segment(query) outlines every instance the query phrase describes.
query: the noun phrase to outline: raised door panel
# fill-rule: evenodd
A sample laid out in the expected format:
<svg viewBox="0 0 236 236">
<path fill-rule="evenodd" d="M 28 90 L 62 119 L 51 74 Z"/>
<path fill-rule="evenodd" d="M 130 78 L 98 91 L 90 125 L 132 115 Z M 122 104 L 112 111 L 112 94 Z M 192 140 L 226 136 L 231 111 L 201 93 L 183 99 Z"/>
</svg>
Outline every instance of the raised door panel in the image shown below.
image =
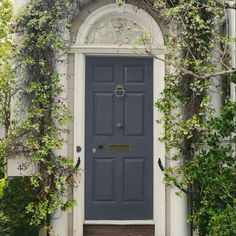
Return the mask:
<svg viewBox="0 0 236 236">
<path fill-rule="evenodd" d="M 126 137 L 127 136 L 143 136 L 144 134 L 144 94 L 142 93 L 126 93 L 126 95 L 124 101 L 124 121 L 125 126 L 124 128 Z"/>
<path fill-rule="evenodd" d="M 113 94 L 111 93 L 96 93 L 94 94 L 93 105 L 94 103 L 93 110 L 93 115 L 92 113 L 93 119 L 93 125 L 94 135 L 112 135 L 113 133 L 113 115 L 114 105 Z"/>
</svg>

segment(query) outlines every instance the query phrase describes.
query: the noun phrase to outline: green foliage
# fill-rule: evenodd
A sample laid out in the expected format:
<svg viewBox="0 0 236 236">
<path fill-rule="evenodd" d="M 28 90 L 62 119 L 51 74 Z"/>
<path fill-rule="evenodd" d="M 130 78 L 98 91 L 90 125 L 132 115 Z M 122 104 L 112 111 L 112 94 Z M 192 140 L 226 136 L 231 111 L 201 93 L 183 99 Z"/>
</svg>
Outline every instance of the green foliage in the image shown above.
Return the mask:
<svg viewBox="0 0 236 236">
<path fill-rule="evenodd" d="M 2 207 L 0 205 L 0 235 L 2 235 L 4 231 L 5 226 L 8 221 L 7 217 L 6 217 L 2 211 Z M 3 189 L 5 185 L 5 179 L 0 179 L 0 204 L 1 204 L 3 196 Z"/>
<path fill-rule="evenodd" d="M 12 2 L 8 0 L 1 0 L 0 3 L 0 32 L 1 46 L 3 46 L 2 42 L 4 42 L 8 41 L 9 37 L 10 24 L 9 24 L 12 18 Z M 7 54 L 5 53 L 9 53 L 5 51 L 7 50 L 1 50 L 1 56 L 3 53 Z"/>
<path fill-rule="evenodd" d="M 224 93 L 225 101 L 219 117 L 215 115 L 215 111 L 211 104 L 211 97 L 212 79 L 219 80 L 217 84 L 223 84 L 222 88 L 230 85 L 230 81 L 234 83 L 235 71 L 228 73 L 229 63 L 228 47 L 232 40 L 227 37 L 226 27 L 225 10 L 219 2 L 210 0 L 194 1 L 190 0 L 182 1 L 171 1 L 157 0 L 153 1 L 153 6 L 172 26 L 172 31 L 166 38 L 166 46 L 169 52 L 167 58 L 175 70 L 175 73 L 166 75 L 165 80 L 166 85 L 162 94 L 163 98 L 156 102 L 156 107 L 165 115 L 158 122 L 163 124 L 165 133 L 161 140 L 166 143 L 166 151 L 176 165 L 165 169 L 166 182 L 170 185 L 176 185 L 187 190 L 192 203 L 189 214 L 189 219 L 193 226 L 198 231 L 200 236 L 229 236 L 236 235 L 236 197 L 235 193 L 236 185 L 236 163 L 235 152 L 236 139 L 235 135 L 236 129 L 235 119 L 236 109 L 236 104 L 227 99 L 227 93 Z M 174 29 L 174 25 L 179 29 Z M 219 88 L 219 93 L 223 93 Z"/>
<path fill-rule="evenodd" d="M 12 68 L 11 56 L 12 50 L 12 37 L 11 30 L 12 8 L 12 2 L 9 0 L 1 0 L 0 3 L 0 128 L 5 130 L 6 132 L 9 128 L 10 124 L 10 114 L 11 112 L 10 107 L 11 99 L 14 88 L 14 76 Z M 3 145 L 0 140 L 0 178 L 3 178 L 4 174 L 4 170 L 5 158 L 3 150 Z"/>
<path fill-rule="evenodd" d="M 119 0 L 118 2 L 119 6 L 123 6 L 125 4 L 126 0 Z"/>
<path fill-rule="evenodd" d="M 185 167 L 185 179 L 194 183 L 195 192 L 193 193 L 194 203 L 193 209 L 194 213 L 190 218 L 199 229 L 200 235 L 236 235 L 236 198 L 235 194 L 236 178 L 236 162 L 234 154 L 234 150 L 236 142 L 236 138 L 235 134 L 236 130 L 236 124 L 234 120 L 234 117 L 236 113 L 236 104 L 228 101 L 225 107 L 223 108 L 219 117 L 212 117 L 207 120 L 207 130 L 204 134 L 204 138 L 202 138 L 202 146 L 198 148 L 198 152 L 192 161 L 188 162 Z"/>
<path fill-rule="evenodd" d="M 3 194 L 3 189 L 5 185 L 5 179 L 0 179 L 0 200 L 2 198 Z"/>
<path fill-rule="evenodd" d="M 36 194 L 32 189 L 31 184 L 29 179 L 20 177 L 21 178 L 15 178 L 11 180 L 5 181 L 6 180 L 1 180 L 2 185 L 0 187 L 0 193 L 1 191 L 0 200 L 0 216 L 1 214 L 0 223 L 0 235 L 3 236 L 7 235 L 16 236 L 22 235 L 23 236 L 38 236 L 39 227 L 34 227 L 30 225 L 32 214 L 28 214 L 26 211 L 26 207 L 30 201 L 34 201 Z"/>
<path fill-rule="evenodd" d="M 56 71 L 56 63 L 61 62 L 61 56 L 65 54 L 67 47 L 66 42 L 63 38 L 66 32 L 69 28 L 70 22 L 73 17 L 75 2 L 63 0 L 32 0 L 22 10 L 16 20 L 15 29 L 21 37 L 16 48 L 15 58 L 17 67 L 20 68 L 19 73 L 21 75 L 20 82 L 21 91 L 18 95 L 20 98 L 19 104 L 24 107 L 24 118 L 17 121 L 8 138 L 8 154 L 21 155 L 23 149 L 25 155 L 29 157 L 38 164 L 39 171 L 32 176 L 31 181 L 31 189 L 35 193 L 34 198 L 29 201 L 26 208 L 28 213 L 32 216 L 30 224 L 38 226 L 43 225 L 46 227 L 51 223 L 48 220 L 58 206 L 65 210 L 69 207 L 73 206 L 73 201 L 68 200 L 66 201 L 62 200 L 67 190 L 66 185 L 73 185 L 73 176 L 77 171 L 73 166 L 73 162 L 66 157 L 57 154 L 64 145 L 64 141 L 63 136 L 66 131 L 66 124 L 71 118 L 63 97 L 63 87 L 60 83 L 60 76 Z"/>
<path fill-rule="evenodd" d="M 4 156 L 1 152 L 0 154 L 0 178 L 3 178 L 4 176 L 4 169 L 5 163 Z"/>
<path fill-rule="evenodd" d="M 14 54 L 12 55 L 12 44 L 11 25 L 12 11 L 11 0 L 0 0 L 0 107 L 0 126 L 5 129 L 5 136 L 0 143 L 0 175 L 3 176 L 4 159 L 8 156 L 24 155 L 30 157 L 38 166 L 38 171 L 30 179 L 26 178 L 9 180 L 4 187 L 0 210 L 2 218 L 1 229 L 10 231 L 10 235 L 38 235 L 38 228 L 44 225 L 47 229 L 50 223 L 49 219 L 57 207 L 66 210 L 74 205 L 74 201 L 62 200 L 67 190 L 66 186 L 74 184 L 73 176 L 78 172 L 73 166 L 73 162 L 69 158 L 58 154 L 65 143 L 63 136 L 66 131 L 66 124 L 72 119 L 64 101 L 63 95 L 64 89 L 60 82 L 60 77 L 56 69 L 56 64 L 61 63 L 62 57 L 66 53 L 68 41 L 63 38 L 69 31 L 72 19 L 75 12 L 77 1 L 63 0 L 33 0 L 28 2 L 15 19 L 14 30 L 18 35 L 17 45 L 14 45 Z M 11 101 L 13 94 L 17 100 L 16 110 L 21 112 L 14 114 L 14 120 L 11 116 Z M 13 63 L 17 74 L 18 80 L 14 82 Z"/>
</svg>

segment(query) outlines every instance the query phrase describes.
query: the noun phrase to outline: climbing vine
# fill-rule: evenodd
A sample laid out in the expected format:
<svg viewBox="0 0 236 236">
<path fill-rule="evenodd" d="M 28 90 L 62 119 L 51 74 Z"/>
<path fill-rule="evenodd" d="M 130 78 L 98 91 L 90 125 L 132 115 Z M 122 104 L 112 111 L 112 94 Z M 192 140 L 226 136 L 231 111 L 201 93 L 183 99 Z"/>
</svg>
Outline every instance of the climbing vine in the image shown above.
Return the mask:
<svg viewBox="0 0 236 236">
<path fill-rule="evenodd" d="M 30 158 L 37 166 L 37 171 L 31 178 L 31 191 L 35 193 L 25 210 L 31 215 L 31 225 L 44 226 L 48 233 L 52 232 L 50 226 L 50 219 L 55 210 L 59 207 L 63 210 L 66 210 L 74 205 L 74 201 L 67 198 L 67 187 L 75 184 L 74 180 L 74 176 L 79 171 L 74 166 L 73 161 L 68 157 L 61 155 L 60 151 L 65 143 L 64 135 L 67 131 L 67 123 L 72 119 L 63 96 L 64 89 L 60 81 L 60 75 L 57 71 L 57 66 L 61 61 L 62 56 L 66 54 L 70 41 L 65 39 L 67 32 L 70 36 L 70 26 L 76 10 L 77 2 L 68 0 L 30 0 L 22 9 L 16 18 L 14 26 L 14 30 L 17 35 L 17 45 L 15 45 L 14 62 L 18 79 L 15 83 L 17 84 L 16 107 L 8 133 L 4 143 L 5 145 L 5 152 L 7 156 L 24 156 Z"/>
<path fill-rule="evenodd" d="M 236 183 L 236 168 L 235 149 L 236 139 L 235 135 L 236 129 L 235 119 L 236 109 L 236 104 L 229 99 L 229 89 L 230 83 L 235 83 L 236 73 L 235 68 L 231 68 L 230 63 L 229 46 L 236 41 L 228 36 L 228 21 L 224 1 L 207 0 L 195 1 L 190 0 L 182 1 L 172 1 L 156 0 L 154 1 L 146 1 L 142 3 L 152 11 L 165 19 L 170 29 L 165 42 L 167 53 L 165 61 L 171 72 L 167 73 L 165 80 L 166 85 L 162 94 L 163 98 L 156 102 L 156 106 L 163 114 L 163 118 L 157 122 L 163 123 L 165 133 L 162 139 L 166 146 L 168 166 L 164 169 L 165 179 L 167 184 L 176 186 L 189 197 L 190 203 L 189 219 L 193 229 L 197 230 L 200 235 L 236 235 L 236 197 L 235 193 Z M 222 109 L 218 113 L 212 102 L 214 94 L 221 94 Z M 147 51 L 151 56 L 153 52 Z"/>
<path fill-rule="evenodd" d="M 12 3 L 7 0 L 1 0 L 0 3 L 0 129 L 4 130 L 6 134 L 10 125 L 10 118 L 11 110 L 10 106 L 12 94 L 14 91 L 14 74 L 11 66 L 12 44 L 11 24 L 12 14 Z M 1 148 L 2 146 L 0 141 L 0 179 L 4 177 L 4 170 L 5 158 L 3 152 L 1 152 Z"/>
</svg>

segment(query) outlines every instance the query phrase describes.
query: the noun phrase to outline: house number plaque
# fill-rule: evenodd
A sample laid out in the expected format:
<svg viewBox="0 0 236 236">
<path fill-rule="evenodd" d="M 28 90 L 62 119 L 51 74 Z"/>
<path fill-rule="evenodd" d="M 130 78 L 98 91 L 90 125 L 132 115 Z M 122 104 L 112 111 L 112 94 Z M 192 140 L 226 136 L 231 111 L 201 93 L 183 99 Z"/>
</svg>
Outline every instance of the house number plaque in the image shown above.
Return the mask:
<svg viewBox="0 0 236 236">
<path fill-rule="evenodd" d="M 9 157 L 7 160 L 7 175 L 8 177 L 27 176 L 32 176 L 36 171 L 37 173 L 37 165 L 28 158 L 23 156 L 19 156 L 15 157 Z"/>
</svg>

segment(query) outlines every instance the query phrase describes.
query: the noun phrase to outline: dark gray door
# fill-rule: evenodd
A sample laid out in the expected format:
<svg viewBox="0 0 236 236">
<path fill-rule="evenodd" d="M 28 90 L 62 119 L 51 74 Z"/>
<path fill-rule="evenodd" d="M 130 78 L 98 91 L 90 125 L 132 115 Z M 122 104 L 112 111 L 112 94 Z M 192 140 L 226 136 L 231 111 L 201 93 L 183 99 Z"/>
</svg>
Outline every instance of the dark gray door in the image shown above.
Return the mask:
<svg viewBox="0 0 236 236">
<path fill-rule="evenodd" d="M 86 191 L 85 195 L 85 218 L 88 220 L 141 220 L 153 218 L 153 61 L 151 58 L 87 56 L 86 59 L 86 136 L 85 187 Z"/>
</svg>

